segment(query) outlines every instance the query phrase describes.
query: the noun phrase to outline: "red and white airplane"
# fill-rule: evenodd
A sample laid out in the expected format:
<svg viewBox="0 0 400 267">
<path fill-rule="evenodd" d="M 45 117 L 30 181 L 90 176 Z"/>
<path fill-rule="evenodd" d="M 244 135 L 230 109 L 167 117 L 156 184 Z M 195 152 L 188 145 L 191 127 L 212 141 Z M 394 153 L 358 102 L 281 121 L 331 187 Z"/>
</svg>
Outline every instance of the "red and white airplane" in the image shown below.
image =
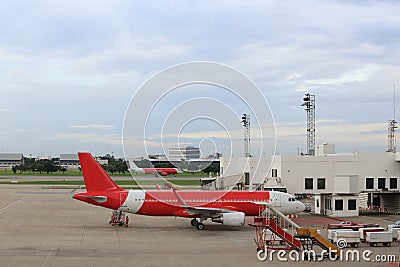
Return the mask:
<svg viewBox="0 0 400 267">
<path fill-rule="evenodd" d="M 198 230 L 204 230 L 204 226 L 203 221 L 210 219 L 214 222 L 221 223 L 228 226 L 244 226 L 245 216 L 255 216 L 259 215 L 260 209 L 260 205 L 272 205 L 285 214 L 295 214 L 305 210 L 305 205 L 297 200 L 291 195 L 286 193 L 275 191 L 207 191 L 185 190 L 151 190 L 147 191 L 139 190 L 125 190 L 117 186 L 90 154 L 91 153 L 78 153 L 83 176 L 87 192 L 75 193 L 73 198 L 91 204 L 104 207 L 115 210 L 136 214 L 152 216 L 175 216 L 192 218 L 191 225 L 197 227 Z"/>
<path fill-rule="evenodd" d="M 140 168 L 131 160 L 129 160 L 129 166 L 130 166 L 129 170 L 132 172 L 146 174 L 152 174 L 157 173 L 162 176 L 166 176 L 171 174 L 175 174 L 182 173 L 182 171 L 177 168 Z"/>
</svg>

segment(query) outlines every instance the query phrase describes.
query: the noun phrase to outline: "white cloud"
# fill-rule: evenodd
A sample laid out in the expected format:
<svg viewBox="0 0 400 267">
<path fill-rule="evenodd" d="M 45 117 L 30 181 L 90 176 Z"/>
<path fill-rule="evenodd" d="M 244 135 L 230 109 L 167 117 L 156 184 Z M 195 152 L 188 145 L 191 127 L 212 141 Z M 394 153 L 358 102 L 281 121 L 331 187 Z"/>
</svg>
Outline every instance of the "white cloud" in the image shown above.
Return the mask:
<svg viewBox="0 0 400 267">
<path fill-rule="evenodd" d="M 72 125 L 68 126 L 69 128 L 86 129 L 92 128 L 95 129 L 101 129 L 103 130 L 116 128 L 115 127 L 114 125 L 110 125 L 94 124 L 89 124 L 87 125 Z"/>
<path fill-rule="evenodd" d="M 104 134 L 82 133 L 60 133 L 52 136 L 50 139 L 57 140 L 77 140 L 84 143 L 88 143 L 115 144 L 122 144 L 122 140 L 120 135 L 116 134 Z"/>
<path fill-rule="evenodd" d="M 336 85 L 336 86 L 354 82 L 363 82 L 368 80 L 375 72 L 379 70 L 380 67 L 377 65 L 369 64 L 360 68 L 354 69 L 350 71 L 348 71 L 340 75 L 339 77 L 335 78 L 324 79 L 306 80 L 304 81 L 306 85 L 310 86 L 329 85 Z"/>
</svg>

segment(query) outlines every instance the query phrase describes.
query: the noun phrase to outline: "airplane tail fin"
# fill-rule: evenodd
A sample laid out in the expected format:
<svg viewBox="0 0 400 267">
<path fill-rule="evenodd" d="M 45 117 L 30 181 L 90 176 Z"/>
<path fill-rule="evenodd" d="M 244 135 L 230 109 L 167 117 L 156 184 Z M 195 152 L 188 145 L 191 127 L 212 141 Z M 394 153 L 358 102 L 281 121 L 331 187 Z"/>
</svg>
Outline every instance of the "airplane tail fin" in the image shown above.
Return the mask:
<svg viewBox="0 0 400 267">
<path fill-rule="evenodd" d="M 117 185 L 115 183 L 92 156 L 89 152 L 79 152 L 78 155 L 84 180 L 85 185 L 88 192 L 96 192 L 107 190 L 123 190 Z"/>
<path fill-rule="evenodd" d="M 139 169 L 139 168 L 135 163 L 133 160 L 129 160 L 129 165 L 130 169 Z"/>
</svg>

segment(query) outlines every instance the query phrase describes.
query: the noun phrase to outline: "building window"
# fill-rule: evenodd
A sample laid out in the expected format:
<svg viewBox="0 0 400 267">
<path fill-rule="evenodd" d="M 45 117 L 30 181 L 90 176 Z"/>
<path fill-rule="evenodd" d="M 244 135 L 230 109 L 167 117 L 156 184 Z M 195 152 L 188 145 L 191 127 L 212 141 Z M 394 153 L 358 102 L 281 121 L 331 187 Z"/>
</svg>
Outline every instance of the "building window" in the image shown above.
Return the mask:
<svg viewBox="0 0 400 267">
<path fill-rule="evenodd" d="M 397 178 L 390 178 L 390 189 L 397 189 Z"/>
<path fill-rule="evenodd" d="M 313 178 L 305 178 L 305 189 L 313 189 Z"/>
<path fill-rule="evenodd" d="M 340 211 L 343 210 L 343 200 L 341 199 L 336 199 L 335 202 L 335 209 L 336 211 Z"/>
<path fill-rule="evenodd" d="M 316 199 L 316 207 L 319 208 L 319 199 Z"/>
<path fill-rule="evenodd" d="M 317 189 L 326 189 L 325 184 L 325 178 L 318 178 L 317 181 Z"/>
<path fill-rule="evenodd" d="M 374 189 L 374 178 L 366 178 L 366 189 Z"/>
<path fill-rule="evenodd" d="M 356 199 L 348 199 L 348 210 L 356 210 Z"/>
<path fill-rule="evenodd" d="M 378 178 L 378 189 L 385 189 L 385 186 L 386 178 Z"/>
<path fill-rule="evenodd" d="M 272 177 L 278 177 L 278 170 L 276 169 L 272 169 Z"/>
</svg>

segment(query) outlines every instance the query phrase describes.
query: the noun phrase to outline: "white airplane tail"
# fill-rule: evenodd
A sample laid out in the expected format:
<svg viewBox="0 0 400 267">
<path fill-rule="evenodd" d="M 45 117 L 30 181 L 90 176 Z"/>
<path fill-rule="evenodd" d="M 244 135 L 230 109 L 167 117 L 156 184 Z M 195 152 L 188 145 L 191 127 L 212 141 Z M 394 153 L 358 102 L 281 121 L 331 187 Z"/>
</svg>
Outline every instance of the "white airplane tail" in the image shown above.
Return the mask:
<svg viewBox="0 0 400 267">
<path fill-rule="evenodd" d="M 133 162 L 135 161 L 129 160 L 129 169 L 131 172 L 138 173 L 144 173 L 146 172 L 142 169 L 144 168 L 140 168 Z"/>
<path fill-rule="evenodd" d="M 139 167 L 133 162 L 135 161 L 129 160 L 129 163 L 130 169 L 139 169 Z"/>
</svg>

